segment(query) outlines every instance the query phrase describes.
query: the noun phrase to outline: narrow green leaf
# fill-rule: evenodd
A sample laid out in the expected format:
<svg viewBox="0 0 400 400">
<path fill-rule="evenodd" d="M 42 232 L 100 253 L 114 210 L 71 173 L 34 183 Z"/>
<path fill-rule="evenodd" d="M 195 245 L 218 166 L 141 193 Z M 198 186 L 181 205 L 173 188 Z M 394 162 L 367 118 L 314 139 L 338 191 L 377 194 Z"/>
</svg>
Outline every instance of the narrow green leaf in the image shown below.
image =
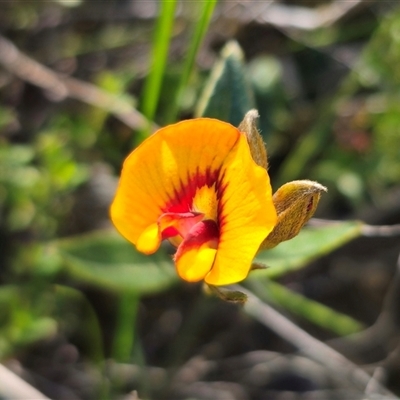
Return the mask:
<svg viewBox="0 0 400 400">
<path fill-rule="evenodd" d="M 236 41 L 230 41 L 223 49 L 221 55 L 221 60 L 218 61 L 212 71 L 208 82 L 201 96 L 196 112 L 196 116 L 200 116 L 216 118 L 224 121 L 229 122 L 235 126 L 239 125 L 247 111 L 254 108 L 253 94 L 246 79 L 243 63 L 243 53 Z"/>
<path fill-rule="evenodd" d="M 283 307 L 292 313 L 306 319 L 314 324 L 326 329 L 341 336 L 352 334 L 361 331 L 366 327 L 363 324 L 348 316 L 334 310 L 329 307 L 315 301 L 309 299 L 300 294 L 293 292 L 282 285 L 272 281 L 265 279 L 262 282 L 253 280 L 246 282 L 246 286 L 250 288 L 257 296 L 266 301 L 271 302 Z"/>
<path fill-rule="evenodd" d="M 160 13 L 157 22 L 153 44 L 153 50 L 151 64 L 151 69 L 144 86 L 142 109 L 144 114 L 149 121 L 153 121 L 157 106 L 164 72 L 167 64 L 169 44 L 171 39 L 175 13 L 176 4 L 176 0 L 162 0 L 160 3 Z"/>
<path fill-rule="evenodd" d="M 302 230 L 298 236 L 286 242 L 281 243 L 276 247 L 270 250 L 263 251 L 257 256 L 256 261 L 266 264 L 268 268 L 264 270 L 257 270 L 251 273 L 250 279 L 256 279 L 259 277 L 277 278 L 290 272 L 304 267 L 310 262 L 330 252 L 357 237 L 361 234 L 362 223 L 358 221 L 352 221 L 334 224 L 330 224 L 322 227 L 307 227 Z"/>
<path fill-rule="evenodd" d="M 179 281 L 169 256 L 161 248 L 156 254 L 149 256 L 144 255 L 136 251 L 134 247 L 119 235 L 112 231 L 103 231 L 75 237 L 53 242 L 63 260 L 66 271 L 72 279 L 117 292 L 125 291 L 139 296 L 153 293 L 168 289 Z"/>
<path fill-rule="evenodd" d="M 330 107 L 326 106 L 320 113 L 319 120 L 306 136 L 304 137 L 289 155 L 285 159 L 279 171 L 279 175 L 277 180 L 279 186 L 284 183 L 299 178 L 303 172 L 307 164 L 319 152 L 327 142 L 331 131 L 334 117 Z"/>
<path fill-rule="evenodd" d="M 207 31 L 217 0 L 210 0 L 205 2 L 201 3 L 202 8 L 201 13 L 196 25 L 187 53 L 177 91 L 174 104 L 174 108 L 171 110 L 169 120 L 171 122 L 175 122 L 183 92 L 188 82 L 196 57 L 198 50 Z"/>
<path fill-rule="evenodd" d="M 285 159 L 280 168 L 276 181 L 277 185 L 279 186 L 289 181 L 297 179 L 303 175 L 307 165 L 310 165 L 310 161 L 319 154 L 326 148 L 329 141 L 332 130 L 332 125 L 336 115 L 335 113 L 339 102 L 349 97 L 360 87 L 357 82 L 358 74 L 354 72 L 348 75 L 343 81 L 339 89 L 333 97 L 325 102 L 322 102 L 318 114 L 319 116 L 314 125 L 309 131 L 309 133 L 302 138 L 298 146 L 295 146 Z"/>
</svg>

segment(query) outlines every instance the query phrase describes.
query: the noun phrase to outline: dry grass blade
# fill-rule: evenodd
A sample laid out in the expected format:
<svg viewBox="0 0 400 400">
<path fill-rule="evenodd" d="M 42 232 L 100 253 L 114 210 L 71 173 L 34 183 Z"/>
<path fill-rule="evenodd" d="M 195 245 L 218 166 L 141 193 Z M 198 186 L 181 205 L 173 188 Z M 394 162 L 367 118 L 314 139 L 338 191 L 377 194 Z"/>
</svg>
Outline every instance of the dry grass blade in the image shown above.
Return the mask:
<svg viewBox="0 0 400 400">
<path fill-rule="evenodd" d="M 279 2 L 271 1 L 266 2 L 256 1 L 238 1 L 234 4 L 229 3 L 224 7 L 220 8 L 219 13 L 223 14 L 229 18 L 231 14 L 240 19 L 241 23 L 246 23 L 254 21 L 263 24 L 268 24 L 280 29 L 287 30 L 306 31 L 310 31 L 333 25 L 335 23 L 357 8 L 367 3 L 371 6 L 372 0 L 361 0 L 343 1 L 337 0 L 328 4 L 324 4 L 314 8 L 299 6 L 286 5 Z"/>
<path fill-rule="evenodd" d="M 73 98 L 93 106 L 101 108 L 109 112 L 128 126 L 133 129 L 138 130 L 144 129 L 149 126 L 147 119 L 127 102 L 122 100 L 118 97 L 106 92 L 91 84 L 66 76 L 60 75 L 20 52 L 14 44 L 4 37 L 0 35 L 0 64 L 11 73 L 17 76 L 23 80 L 39 87 L 48 92 L 50 97 L 56 101 L 61 101 L 68 97 Z M 153 123 L 150 130 L 154 131 L 159 128 Z"/>
<path fill-rule="evenodd" d="M 22 379 L 7 368 L 4 365 L 0 364 L 0 398 L 7 400 L 16 399 L 26 399 L 45 400 L 50 399 L 34 388 Z"/>
</svg>

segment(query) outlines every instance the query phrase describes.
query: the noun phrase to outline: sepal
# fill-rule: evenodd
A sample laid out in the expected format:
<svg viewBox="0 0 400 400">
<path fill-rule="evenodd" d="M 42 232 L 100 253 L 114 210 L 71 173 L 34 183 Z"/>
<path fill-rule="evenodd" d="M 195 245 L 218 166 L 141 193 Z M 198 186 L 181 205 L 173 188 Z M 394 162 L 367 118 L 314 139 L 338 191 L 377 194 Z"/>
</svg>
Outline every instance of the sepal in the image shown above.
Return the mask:
<svg viewBox="0 0 400 400">
<path fill-rule="evenodd" d="M 214 286 L 212 285 L 204 284 L 203 288 L 205 293 L 206 293 L 210 295 L 215 295 L 224 301 L 231 303 L 242 305 L 243 305 L 247 302 L 248 296 L 240 291 L 236 291 Z"/>
<path fill-rule="evenodd" d="M 267 170 L 268 168 L 267 152 L 262 136 L 261 136 L 257 127 L 256 121 L 259 117 L 258 110 L 253 109 L 248 111 L 239 126 L 238 129 L 245 134 L 247 141 L 249 145 L 251 154 L 254 161 L 260 166 Z"/>
</svg>

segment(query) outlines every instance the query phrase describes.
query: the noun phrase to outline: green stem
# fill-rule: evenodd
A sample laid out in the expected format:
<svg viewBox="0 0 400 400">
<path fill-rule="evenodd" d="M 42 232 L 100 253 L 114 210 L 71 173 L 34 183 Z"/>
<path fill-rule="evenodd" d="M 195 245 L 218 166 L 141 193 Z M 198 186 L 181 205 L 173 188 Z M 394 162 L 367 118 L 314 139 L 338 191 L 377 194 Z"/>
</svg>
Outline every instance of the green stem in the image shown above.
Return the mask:
<svg viewBox="0 0 400 400">
<path fill-rule="evenodd" d="M 126 293 L 122 293 L 119 302 L 112 350 L 112 357 L 117 362 L 129 362 L 132 357 L 135 335 L 135 324 L 139 303 L 139 299 L 136 294 Z"/>
<path fill-rule="evenodd" d="M 78 302 L 85 316 L 83 323 L 82 331 L 84 332 L 84 337 L 87 342 L 87 348 L 91 358 L 97 366 L 103 377 L 99 390 L 98 397 L 101 400 L 109 399 L 110 390 L 108 381 L 105 377 L 105 366 L 104 359 L 105 361 L 102 330 L 97 315 L 91 304 L 81 291 L 62 285 L 55 285 L 54 288 L 56 295 L 70 302 L 74 301 Z"/>
</svg>

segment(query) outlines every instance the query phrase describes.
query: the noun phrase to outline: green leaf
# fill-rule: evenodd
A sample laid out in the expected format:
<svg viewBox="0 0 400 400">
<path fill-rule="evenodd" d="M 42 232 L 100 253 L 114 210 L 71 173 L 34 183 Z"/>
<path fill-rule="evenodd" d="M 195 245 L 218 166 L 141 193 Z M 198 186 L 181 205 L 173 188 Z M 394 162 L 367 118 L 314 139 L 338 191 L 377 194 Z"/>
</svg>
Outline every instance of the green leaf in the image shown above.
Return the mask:
<svg viewBox="0 0 400 400">
<path fill-rule="evenodd" d="M 283 307 L 292 313 L 306 319 L 311 322 L 323 328 L 342 336 L 352 334 L 363 330 L 365 326 L 351 317 L 336 311 L 331 308 L 292 291 L 280 284 L 269 280 L 257 281 L 253 280 L 247 281 L 245 286 L 252 290 L 255 294 L 263 300 L 270 302 Z"/>
<path fill-rule="evenodd" d="M 243 53 L 239 46 L 235 41 L 230 41 L 222 50 L 222 57 L 212 70 L 210 78 L 206 86 L 200 99 L 196 113 L 197 116 L 210 117 L 219 119 L 230 123 L 235 126 L 239 125 L 247 111 L 254 108 L 254 101 L 250 86 L 246 80 L 243 63 Z"/>
<path fill-rule="evenodd" d="M 63 260 L 67 272 L 72 279 L 117 292 L 124 291 L 140 296 L 165 290 L 177 283 L 178 279 L 169 256 L 161 248 L 156 254 L 149 256 L 144 255 L 136 251 L 134 247 L 119 235 L 111 231 L 103 231 L 61 240 L 53 243 L 57 248 Z"/>
<path fill-rule="evenodd" d="M 325 226 L 314 227 L 310 226 L 303 229 L 298 236 L 286 242 L 279 244 L 276 248 L 260 253 L 256 260 L 267 265 L 268 269 L 260 269 L 252 271 L 244 286 L 251 290 L 263 300 L 282 306 L 291 312 L 339 335 L 346 335 L 360 331 L 364 328 L 362 324 L 352 318 L 315 301 L 308 299 L 300 294 L 293 292 L 281 285 L 269 279 L 275 279 L 290 272 L 303 268 L 310 262 L 332 251 L 355 238 L 361 235 L 362 222 L 357 221 L 332 223 Z"/>
<path fill-rule="evenodd" d="M 251 273 L 251 279 L 256 279 L 259 277 L 267 277 L 273 279 L 277 278 L 290 272 L 302 268 L 312 261 L 330 252 L 357 237 L 361 234 L 362 223 L 357 221 L 352 221 L 340 223 L 330 224 L 326 226 L 318 227 L 307 227 L 302 230 L 298 236 L 286 242 L 280 244 L 271 250 L 263 251 L 257 256 L 256 261 L 266 264 L 269 268 L 265 270 L 257 270 Z"/>
<path fill-rule="evenodd" d="M 176 0 L 160 1 L 160 8 L 154 35 L 152 53 L 152 58 L 150 72 L 146 79 L 145 85 L 143 90 L 142 109 L 144 114 L 150 122 L 153 120 L 159 99 L 162 82 L 168 58 L 168 52 L 170 41 L 172 37 L 175 18 Z"/>
</svg>

